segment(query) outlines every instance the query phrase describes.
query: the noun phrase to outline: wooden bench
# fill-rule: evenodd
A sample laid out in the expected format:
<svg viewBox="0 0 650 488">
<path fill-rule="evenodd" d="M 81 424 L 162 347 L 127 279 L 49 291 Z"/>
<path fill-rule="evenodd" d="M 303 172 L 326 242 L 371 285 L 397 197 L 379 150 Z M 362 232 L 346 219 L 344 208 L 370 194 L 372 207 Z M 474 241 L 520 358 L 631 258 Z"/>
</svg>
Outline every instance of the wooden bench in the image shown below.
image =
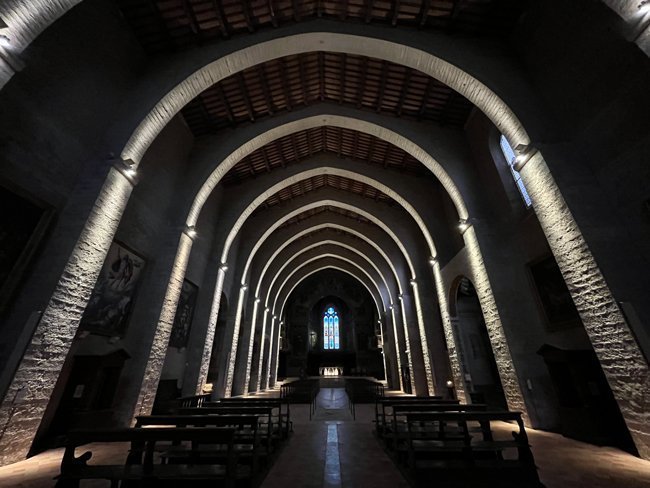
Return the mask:
<svg viewBox="0 0 650 488">
<path fill-rule="evenodd" d="M 430 397 L 393 397 L 389 398 L 385 397 L 377 399 L 375 403 L 375 425 L 377 432 L 381 434 L 381 428 L 386 426 L 387 410 L 394 405 L 403 404 L 445 404 L 449 403 L 458 404 L 458 400 L 443 400 L 442 397 L 436 396 L 432 396 Z"/>
<path fill-rule="evenodd" d="M 282 429 L 279 424 L 280 421 L 278 417 L 274 417 L 274 407 L 224 406 L 223 406 L 217 406 L 194 408 L 179 409 L 177 413 L 179 415 L 234 416 L 254 416 L 258 417 L 259 426 L 258 431 L 260 435 L 261 444 L 266 455 L 270 455 L 282 439 L 277 432 Z"/>
<path fill-rule="evenodd" d="M 194 395 L 182 397 L 178 398 L 178 403 L 180 408 L 190 408 L 201 407 L 204 402 L 209 402 L 212 394 L 200 394 L 198 395 Z"/>
<path fill-rule="evenodd" d="M 231 429 L 211 428 L 131 428 L 125 429 L 98 431 L 72 431 L 68 433 L 65 451 L 61 465 L 61 474 L 55 478 L 57 488 L 78 488 L 82 480 L 108 480 L 114 488 L 122 481 L 133 481 L 144 482 L 152 486 L 184 486 L 191 482 L 210 482 L 211 486 L 233 487 L 238 476 L 238 467 L 234 447 L 235 430 Z M 92 443 L 129 443 L 130 447 L 124 464 L 87 464 L 93 455 L 91 451 L 87 451 L 77 457 L 75 453 L 77 448 Z M 165 459 L 155 447 L 160 443 L 175 444 L 179 449 L 183 448 L 188 454 L 183 461 L 173 464 L 165 463 Z M 202 447 L 215 444 L 223 447 L 222 454 L 219 458 L 202 456 Z"/>
<path fill-rule="evenodd" d="M 475 404 L 441 403 L 421 403 L 419 404 L 402 404 L 392 405 L 390 415 L 391 421 L 385 425 L 382 437 L 389 448 L 397 451 L 401 450 L 405 450 L 405 441 L 407 437 L 407 415 L 411 413 L 431 413 L 454 412 L 466 412 L 487 411 L 487 405 Z"/>
<path fill-rule="evenodd" d="M 520 412 L 485 412 L 459 412 L 407 413 L 408 453 L 408 467 L 417 484 L 423 486 L 430 486 L 434 479 L 436 487 L 445 488 L 475 487 L 480 488 L 542 488 Z M 515 422 L 518 427 L 517 431 L 511 433 L 512 438 L 496 439 L 491 426 L 492 422 Z"/>
<path fill-rule="evenodd" d="M 239 462 L 243 460 L 251 466 L 253 475 L 257 474 L 261 457 L 264 462 L 266 453 L 260 449 L 260 438 L 258 434 L 259 416 L 237 416 L 218 415 L 153 415 L 151 416 L 137 416 L 135 428 L 156 427 L 213 427 L 233 429 L 235 433 L 234 444 L 234 450 Z M 185 456 L 187 452 L 181 451 L 175 454 L 170 451 L 167 457 L 178 456 Z M 222 447 L 212 447 L 215 452 L 223 451 Z M 169 446 L 162 446 L 160 450 L 169 450 Z"/>
<path fill-rule="evenodd" d="M 257 398 L 258 399 L 248 398 L 227 398 L 212 402 L 205 402 L 202 406 L 209 407 L 270 407 L 278 409 L 278 421 L 280 433 L 285 440 L 293 430 L 290 414 L 290 403 L 282 399 L 275 399 L 271 398 L 267 399 Z"/>
</svg>

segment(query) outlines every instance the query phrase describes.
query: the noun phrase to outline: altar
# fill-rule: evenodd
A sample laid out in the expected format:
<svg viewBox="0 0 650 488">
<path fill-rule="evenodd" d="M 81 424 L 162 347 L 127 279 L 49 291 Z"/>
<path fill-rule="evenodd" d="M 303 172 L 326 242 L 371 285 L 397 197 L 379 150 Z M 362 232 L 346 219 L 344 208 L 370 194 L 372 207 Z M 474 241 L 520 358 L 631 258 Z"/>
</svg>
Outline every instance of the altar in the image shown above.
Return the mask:
<svg viewBox="0 0 650 488">
<path fill-rule="evenodd" d="M 334 367 L 320 367 L 319 370 L 319 375 L 324 377 L 341 376 L 343 375 L 343 367 L 340 367 L 336 366 Z"/>
</svg>

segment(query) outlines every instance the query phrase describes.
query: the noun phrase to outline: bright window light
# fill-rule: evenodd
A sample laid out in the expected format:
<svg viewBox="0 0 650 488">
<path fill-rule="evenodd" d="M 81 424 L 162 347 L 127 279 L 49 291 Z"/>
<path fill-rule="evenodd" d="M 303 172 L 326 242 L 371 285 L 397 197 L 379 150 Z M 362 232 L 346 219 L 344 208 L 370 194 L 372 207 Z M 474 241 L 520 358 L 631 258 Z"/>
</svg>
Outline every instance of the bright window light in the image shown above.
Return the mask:
<svg viewBox="0 0 650 488">
<path fill-rule="evenodd" d="M 516 156 L 512 148 L 504 135 L 501 135 L 500 140 L 500 146 L 503 154 L 507 162 L 512 176 L 528 209 L 532 206 L 532 202 L 519 172 L 514 169 L 514 165 Z"/>
</svg>

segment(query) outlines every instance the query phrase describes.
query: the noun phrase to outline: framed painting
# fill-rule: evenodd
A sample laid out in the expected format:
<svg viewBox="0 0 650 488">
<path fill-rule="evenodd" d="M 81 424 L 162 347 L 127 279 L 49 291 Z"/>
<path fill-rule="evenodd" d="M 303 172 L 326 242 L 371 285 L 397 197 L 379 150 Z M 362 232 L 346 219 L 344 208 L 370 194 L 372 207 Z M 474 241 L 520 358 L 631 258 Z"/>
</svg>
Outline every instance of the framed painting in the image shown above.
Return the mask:
<svg viewBox="0 0 650 488">
<path fill-rule="evenodd" d="M 183 348 L 187 346 L 193 317 L 195 310 L 199 287 L 185 279 L 183 283 L 177 307 L 173 326 L 170 337 L 169 347 Z"/>
<path fill-rule="evenodd" d="M 547 322 L 547 327 L 550 332 L 576 327 L 580 327 L 582 323 L 569 291 L 553 256 L 549 256 L 529 264 L 530 272 L 537 291 L 539 301 Z"/>
<path fill-rule="evenodd" d="M 140 256 L 125 246 L 113 241 L 88 304 L 81 321 L 80 329 L 103 335 L 114 336 L 123 336 L 127 327 L 135 297 L 145 264 L 145 260 Z"/>
</svg>

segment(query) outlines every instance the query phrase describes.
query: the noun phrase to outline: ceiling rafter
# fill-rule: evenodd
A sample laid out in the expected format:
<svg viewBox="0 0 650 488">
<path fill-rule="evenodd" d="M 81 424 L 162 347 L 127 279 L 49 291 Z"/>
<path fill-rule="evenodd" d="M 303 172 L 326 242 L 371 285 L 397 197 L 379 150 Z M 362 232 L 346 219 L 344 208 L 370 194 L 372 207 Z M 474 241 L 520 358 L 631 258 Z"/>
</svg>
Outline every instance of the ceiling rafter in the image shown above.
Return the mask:
<svg viewBox="0 0 650 488">
<path fill-rule="evenodd" d="M 230 30 L 229 26 L 221 1 L 217 0 L 212 0 L 212 4 L 215 10 L 215 13 L 217 17 L 221 33 L 224 38 L 228 38 L 230 35 Z"/>
<path fill-rule="evenodd" d="M 524 11 L 526 2 L 513 0 L 353 0 L 254 0 L 115 0 L 139 40 L 147 52 L 157 53 L 167 51 L 188 49 L 203 42 L 242 33 L 246 34 L 266 28 L 272 29 L 289 22 L 303 22 L 315 18 L 323 17 L 343 22 L 379 23 L 400 28 L 417 28 L 473 36 L 485 36 L 504 39 L 510 35 L 517 20 Z M 149 8 L 141 8 L 149 4 L 155 6 L 159 13 Z M 188 18 L 188 11 L 193 15 L 194 19 Z M 162 22 L 157 22 L 156 15 L 161 17 Z M 183 3 L 189 8 L 187 12 L 183 7 Z"/>
<path fill-rule="evenodd" d="M 290 163 L 294 164 L 321 153 L 336 155 L 337 157 L 372 165 L 377 165 L 390 171 L 413 174 L 420 178 L 428 178 L 432 183 L 436 181 L 430 171 L 408 153 L 401 149 L 371 135 L 349 129 L 329 126 L 323 126 L 304 130 L 281 137 L 254 151 L 237 163 L 222 179 L 224 186 L 238 185 L 251 177 L 251 161 L 256 175 L 269 172 L 277 168 L 281 168 Z"/>
</svg>

